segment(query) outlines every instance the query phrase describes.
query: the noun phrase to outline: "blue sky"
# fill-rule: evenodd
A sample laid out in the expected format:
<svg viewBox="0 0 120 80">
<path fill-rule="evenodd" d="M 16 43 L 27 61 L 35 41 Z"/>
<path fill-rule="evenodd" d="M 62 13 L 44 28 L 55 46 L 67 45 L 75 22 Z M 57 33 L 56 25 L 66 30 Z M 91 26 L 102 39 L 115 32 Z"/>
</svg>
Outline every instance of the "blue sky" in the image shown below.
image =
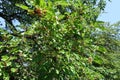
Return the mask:
<svg viewBox="0 0 120 80">
<path fill-rule="evenodd" d="M 113 2 L 107 2 L 107 4 L 105 10 L 106 13 L 102 13 L 99 17 L 98 20 L 101 20 L 106 22 L 110 22 L 112 24 L 118 21 L 120 21 L 120 8 L 119 10 L 120 6 L 120 0 L 110 0 Z"/>
</svg>

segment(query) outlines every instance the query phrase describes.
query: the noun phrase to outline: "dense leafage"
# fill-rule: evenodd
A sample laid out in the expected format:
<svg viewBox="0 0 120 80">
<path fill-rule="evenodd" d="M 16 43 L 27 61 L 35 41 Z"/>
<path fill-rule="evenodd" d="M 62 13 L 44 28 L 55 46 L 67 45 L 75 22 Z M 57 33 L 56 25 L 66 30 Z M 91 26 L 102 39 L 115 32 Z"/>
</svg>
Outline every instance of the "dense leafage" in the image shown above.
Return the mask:
<svg viewBox="0 0 120 80">
<path fill-rule="evenodd" d="M 110 56 L 116 51 L 114 51 L 117 46 L 119 54 L 119 40 L 110 35 L 114 33 L 109 30 L 103 21 L 97 21 L 97 19 L 102 10 L 104 10 L 105 4 L 106 4 L 104 0 L 65 0 L 27 0 L 1 0 L 1 9 L 0 16 L 6 20 L 11 25 L 10 32 L 7 30 L 0 29 L 0 60 L 1 58 L 0 65 L 0 79 L 7 80 L 22 80 L 20 79 L 27 80 L 96 80 L 103 79 L 107 80 L 111 79 L 120 79 L 119 75 L 120 73 L 119 66 L 119 62 L 114 62 L 119 59 L 114 54 L 114 58 Z M 11 20 L 16 19 L 20 22 L 19 26 L 15 26 L 10 23 L 7 19 Z M 16 15 L 9 16 L 14 13 Z M 10 10 L 11 13 L 7 14 Z M 2 9 L 3 6 L 6 9 Z M 7 7 L 11 6 L 11 8 Z M 110 45 L 114 45 L 113 47 Z"/>
</svg>

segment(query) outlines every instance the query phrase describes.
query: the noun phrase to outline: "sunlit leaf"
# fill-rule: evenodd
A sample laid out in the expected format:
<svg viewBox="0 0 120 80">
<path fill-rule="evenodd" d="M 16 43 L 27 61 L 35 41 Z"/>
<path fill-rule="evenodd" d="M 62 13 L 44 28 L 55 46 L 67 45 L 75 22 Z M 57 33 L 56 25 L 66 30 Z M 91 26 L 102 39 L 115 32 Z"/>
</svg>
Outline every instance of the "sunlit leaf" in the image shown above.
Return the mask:
<svg viewBox="0 0 120 80">
<path fill-rule="evenodd" d="M 30 8 L 22 4 L 17 4 L 15 5 L 25 10 L 28 10 Z"/>
<path fill-rule="evenodd" d="M 10 58 L 6 55 L 1 57 L 3 58 L 0 60 L 5 61 L 9 59 Z"/>
<path fill-rule="evenodd" d="M 11 72 L 16 72 L 17 70 L 17 68 L 11 68 Z"/>
</svg>

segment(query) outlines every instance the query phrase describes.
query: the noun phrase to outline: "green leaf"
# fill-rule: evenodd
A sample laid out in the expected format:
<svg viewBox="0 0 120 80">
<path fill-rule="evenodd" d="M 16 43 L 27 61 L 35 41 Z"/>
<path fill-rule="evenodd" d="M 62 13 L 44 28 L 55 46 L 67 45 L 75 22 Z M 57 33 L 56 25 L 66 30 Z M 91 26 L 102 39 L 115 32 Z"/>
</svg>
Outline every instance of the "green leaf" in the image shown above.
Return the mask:
<svg viewBox="0 0 120 80">
<path fill-rule="evenodd" d="M 6 62 L 6 65 L 9 66 L 11 65 L 11 62 Z"/>
<path fill-rule="evenodd" d="M 18 58 L 14 56 L 11 56 L 9 60 L 13 60 Z"/>
<path fill-rule="evenodd" d="M 2 76 L 2 70 L 0 68 L 0 76 Z M 1 66 L 1 65 L 0 64 L 0 66 Z"/>
<path fill-rule="evenodd" d="M 59 74 L 59 70 L 56 69 L 56 74 Z"/>
<path fill-rule="evenodd" d="M 44 7 L 46 6 L 46 2 L 43 0 L 35 0 L 35 4 L 43 8 Z"/>
<path fill-rule="evenodd" d="M 96 63 L 100 65 L 103 64 L 103 61 L 101 57 L 97 56 L 95 56 L 94 61 Z"/>
<path fill-rule="evenodd" d="M 3 80 L 10 80 L 10 77 L 8 73 L 4 72 L 3 75 Z"/>
<path fill-rule="evenodd" d="M 10 58 L 6 55 L 1 57 L 3 58 L 0 60 L 5 61 L 9 59 Z"/>
<path fill-rule="evenodd" d="M 11 68 L 11 72 L 16 72 L 17 70 L 17 68 Z"/>
<path fill-rule="evenodd" d="M 25 10 L 28 10 L 30 8 L 22 4 L 17 4 L 15 5 Z"/>
<path fill-rule="evenodd" d="M 98 52 L 99 51 L 103 53 L 107 52 L 106 48 L 102 46 L 99 46 Z"/>
</svg>

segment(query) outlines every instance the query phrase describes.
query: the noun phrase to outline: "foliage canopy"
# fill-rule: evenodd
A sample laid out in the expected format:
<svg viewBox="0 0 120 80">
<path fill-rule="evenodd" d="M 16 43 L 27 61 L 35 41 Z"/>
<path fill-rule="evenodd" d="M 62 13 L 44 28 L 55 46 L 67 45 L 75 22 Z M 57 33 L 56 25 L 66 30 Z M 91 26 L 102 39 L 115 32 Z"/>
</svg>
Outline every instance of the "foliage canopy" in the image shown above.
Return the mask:
<svg viewBox="0 0 120 80">
<path fill-rule="evenodd" d="M 111 32 L 112 30 L 102 21 L 96 21 L 99 15 L 104 9 L 106 4 L 105 0 L 15 0 L 17 1 L 11 0 L 4 0 L 0 2 L 1 5 L 0 8 L 3 11 L 0 11 L 0 16 L 5 19 L 8 29 L 0 29 L 0 79 L 7 80 L 64 80 L 102 80 L 100 79 L 107 80 L 112 80 L 114 79 L 119 80 L 120 69 L 119 67 L 120 63 L 117 62 L 118 65 L 113 65 L 117 63 L 112 61 L 118 60 L 115 54 L 115 58 L 111 57 L 115 53 L 116 47 L 119 54 L 119 48 L 120 44 L 120 40 L 110 35 L 116 33 Z M 17 19 L 21 25 L 15 26 L 12 20 Z M 11 5 L 7 5 L 8 2 Z M 9 11 L 12 12 L 13 13 L 9 13 Z"/>
</svg>

